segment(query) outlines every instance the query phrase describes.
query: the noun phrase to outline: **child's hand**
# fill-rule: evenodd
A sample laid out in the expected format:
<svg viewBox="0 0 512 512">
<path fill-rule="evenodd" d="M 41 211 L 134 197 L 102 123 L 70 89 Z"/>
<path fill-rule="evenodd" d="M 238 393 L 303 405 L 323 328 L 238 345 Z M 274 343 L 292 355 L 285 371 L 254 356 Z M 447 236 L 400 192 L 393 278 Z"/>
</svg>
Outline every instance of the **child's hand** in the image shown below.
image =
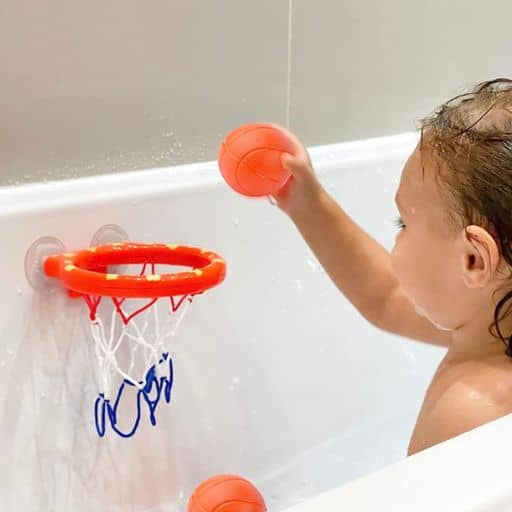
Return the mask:
<svg viewBox="0 0 512 512">
<path fill-rule="evenodd" d="M 283 132 L 292 141 L 296 148 L 295 155 L 291 155 L 287 153 L 283 153 L 281 158 L 283 165 L 291 174 L 291 178 L 284 187 L 272 196 L 276 201 L 279 207 L 289 215 L 291 215 L 307 211 L 318 197 L 322 188 L 315 175 L 308 152 L 296 136 L 285 128 L 274 123 L 273 126 Z"/>
</svg>

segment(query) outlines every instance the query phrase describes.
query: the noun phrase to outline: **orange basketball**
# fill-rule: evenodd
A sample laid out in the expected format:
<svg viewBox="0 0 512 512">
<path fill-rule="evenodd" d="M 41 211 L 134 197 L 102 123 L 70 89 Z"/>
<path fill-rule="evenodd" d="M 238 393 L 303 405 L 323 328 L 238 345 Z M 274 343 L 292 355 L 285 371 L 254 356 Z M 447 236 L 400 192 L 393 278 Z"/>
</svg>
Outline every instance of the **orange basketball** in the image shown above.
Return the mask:
<svg viewBox="0 0 512 512">
<path fill-rule="evenodd" d="M 266 506 L 263 498 L 259 491 L 247 480 L 237 475 L 226 474 L 214 476 L 208 479 L 199 485 L 192 494 L 188 502 L 188 512 L 266 512 Z"/>
<path fill-rule="evenodd" d="M 219 151 L 218 162 L 222 175 L 229 186 L 239 193 L 248 196 L 263 196 L 274 193 L 284 186 L 291 174 L 282 166 L 281 157 L 283 152 L 294 154 L 295 150 L 293 142 L 279 130 L 268 124 L 262 123 L 245 124 L 231 132 L 222 143 Z"/>
</svg>

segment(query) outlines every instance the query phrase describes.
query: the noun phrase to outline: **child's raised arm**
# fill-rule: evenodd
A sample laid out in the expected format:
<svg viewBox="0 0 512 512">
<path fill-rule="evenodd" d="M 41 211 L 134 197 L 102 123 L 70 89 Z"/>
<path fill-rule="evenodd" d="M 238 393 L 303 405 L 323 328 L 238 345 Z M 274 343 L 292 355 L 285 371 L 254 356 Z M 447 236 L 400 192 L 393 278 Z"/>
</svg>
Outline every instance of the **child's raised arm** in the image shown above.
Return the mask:
<svg viewBox="0 0 512 512">
<path fill-rule="evenodd" d="M 280 208 L 287 213 L 336 286 L 369 322 L 385 331 L 438 345 L 447 346 L 450 339 L 450 333 L 439 329 L 427 319 L 419 315 L 411 302 L 402 291 L 392 269 L 390 253 L 351 219 L 321 185 L 315 176 L 309 155 L 301 143 L 291 132 L 279 127 L 293 140 L 297 148 L 295 156 L 284 154 L 282 159 L 285 167 L 293 174 L 287 185 L 274 196 Z"/>
</svg>

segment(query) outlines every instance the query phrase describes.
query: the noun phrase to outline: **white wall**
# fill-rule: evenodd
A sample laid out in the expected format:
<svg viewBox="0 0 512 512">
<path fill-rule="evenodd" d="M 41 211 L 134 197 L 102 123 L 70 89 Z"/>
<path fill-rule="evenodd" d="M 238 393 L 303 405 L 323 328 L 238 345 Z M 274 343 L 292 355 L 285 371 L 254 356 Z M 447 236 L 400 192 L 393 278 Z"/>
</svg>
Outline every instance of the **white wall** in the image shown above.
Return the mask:
<svg viewBox="0 0 512 512">
<path fill-rule="evenodd" d="M 238 124 L 256 119 L 285 123 L 289 0 L 189 0 L 185 1 L 91 0 L 86 2 L 19 0 L 3 0 L 0 7 L 0 184 L 101 173 L 213 159 L 223 135 Z M 344 2 L 332 0 L 293 0 L 291 127 L 310 145 L 396 133 L 413 129 L 413 121 L 434 108 L 436 104 L 474 82 L 501 75 L 512 75 L 510 26 L 512 4 L 506 0 L 496 0 L 487 6 L 478 2 L 433 0 L 426 2 L 400 0 Z"/>
</svg>

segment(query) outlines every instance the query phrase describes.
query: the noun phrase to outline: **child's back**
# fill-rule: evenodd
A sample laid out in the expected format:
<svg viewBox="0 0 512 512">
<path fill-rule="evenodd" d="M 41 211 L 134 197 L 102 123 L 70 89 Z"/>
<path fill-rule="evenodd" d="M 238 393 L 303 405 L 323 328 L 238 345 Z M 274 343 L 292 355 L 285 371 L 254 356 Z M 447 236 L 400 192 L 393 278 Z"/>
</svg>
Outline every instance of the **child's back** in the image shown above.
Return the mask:
<svg viewBox="0 0 512 512">
<path fill-rule="evenodd" d="M 438 368 L 427 391 L 409 444 L 408 455 L 412 454 L 504 415 L 512 412 L 512 362 L 504 353 L 501 346 L 499 351 L 485 355 L 476 356 L 472 359 L 460 359 L 448 352 Z"/>
</svg>

